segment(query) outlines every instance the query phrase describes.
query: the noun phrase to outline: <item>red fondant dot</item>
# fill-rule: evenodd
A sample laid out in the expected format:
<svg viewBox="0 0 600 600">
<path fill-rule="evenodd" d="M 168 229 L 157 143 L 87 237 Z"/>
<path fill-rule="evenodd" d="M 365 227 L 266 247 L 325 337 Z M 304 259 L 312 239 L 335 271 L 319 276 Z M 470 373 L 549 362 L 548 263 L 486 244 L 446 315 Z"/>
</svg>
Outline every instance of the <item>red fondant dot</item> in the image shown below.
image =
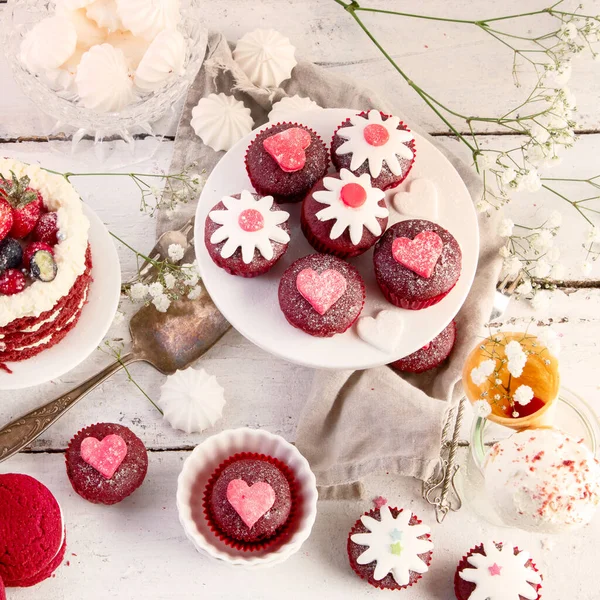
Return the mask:
<svg viewBox="0 0 600 600">
<path fill-rule="evenodd" d="M 254 209 L 246 209 L 240 213 L 238 220 L 238 224 L 243 231 L 249 232 L 253 232 L 261 230 L 264 226 L 264 219 L 262 215 L 258 210 Z"/>
<path fill-rule="evenodd" d="M 364 129 L 363 135 L 365 140 L 369 145 L 376 146 L 381 146 L 387 143 L 389 139 L 389 134 L 387 130 L 383 125 L 377 124 L 368 124 Z"/>
<path fill-rule="evenodd" d="M 354 183 L 348 183 L 342 187 L 340 193 L 343 203 L 350 207 L 356 208 L 361 206 L 365 203 L 367 196 L 366 191 L 360 184 Z"/>
</svg>

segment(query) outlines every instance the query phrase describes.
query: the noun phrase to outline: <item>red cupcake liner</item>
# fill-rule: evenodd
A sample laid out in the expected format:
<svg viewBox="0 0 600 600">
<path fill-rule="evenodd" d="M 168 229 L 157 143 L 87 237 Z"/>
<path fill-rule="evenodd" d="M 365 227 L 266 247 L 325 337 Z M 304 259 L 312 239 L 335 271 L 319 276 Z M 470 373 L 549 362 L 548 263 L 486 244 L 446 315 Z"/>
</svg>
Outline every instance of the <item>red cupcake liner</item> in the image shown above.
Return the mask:
<svg viewBox="0 0 600 600">
<path fill-rule="evenodd" d="M 455 284 L 445 292 L 431 298 L 423 300 L 409 300 L 403 297 L 393 294 L 382 281 L 378 278 L 376 272 L 376 279 L 379 286 L 387 301 L 401 308 L 412 310 L 419 310 L 427 308 L 438 303 L 450 293 L 456 284 Z"/>
<path fill-rule="evenodd" d="M 457 567 L 454 578 L 454 590 L 457 600 L 469 600 L 469 597 L 475 588 L 475 585 L 462 579 L 459 573 L 466 568 L 472 568 L 472 566 L 467 559 L 474 554 L 484 554 L 483 548 L 483 544 L 480 544 L 470 549 L 468 553 L 462 557 Z M 459 589 L 459 585 L 463 585 L 467 584 L 474 587 L 469 593 L 469 596 L 465 596 Z M 526 565 L 538 573 L 539 573 L 543 581 L 543 576 L 531 558 L 526 564 Z M 532 585 L 538 595 L 536 600 L 540 600 L 542 596 L 540 591 L 543 586 L 540 584 Z M 515 554 L 521 551 L 515 545 L 514 550 Z"/>
<path fill-rule="evenodd" d="M 249 144 L 244 157 L 244 163 L 248 176 L 253 187 L 256 192 L 264 196 L 272 196 L 277 204 L 288 203 L 297 203 L 301 202 L 309 191 L 311 186 L 304 192 L 295 195 L 283 196 L 271 193 L 261 186 L 253 179 L 248 166 L 248 149 L 263 130 L 261 130 Z M 326 147 L 322 138 L 311 128 L 301 123 L 288 121 L 281 121 L 276 123 L 272 123 L 269 128 L 279 125 L 289 125 L 302 127 L 309 131 Z M 328 165 L 323 174 L 324 175 L 327 171 Z"/>
<path fill-rule="evenodd" d="M 410 572 L 414 578 L 409 584 L 402 586 L 396 583 L 396 587 L 389 587 L 382 583 L 383 579 L 379 581 L 373 579 L 372 574 L 367 577 L 355 568 L 354 560 L 351 554 L 352 544 L 359 545 L 351 540 L 351 536 L 355 533 L 357 528 L 363 524 L 360 517 L 355 523 L 349 533 L 347 544 L 347 552 L 351 568 L 359 577 L 374 587 L 383 590 L 402 590 L 410 587 L 419 581 L 423 575 L 410 570 Z M 429 552 L 418 555 L 425 563 L 429 568 L 434 551 L 430 550 Z M 380 509 L 372 509 L 361 516 L 368 516 L 375 518 L 380 515 Z M 412 513 L 412 517 L 410 523 L 415 524 L 422 524 L 422 520 Z M 389 507 L 395 517 L 404 510 L 393 507 Z M 425 534 L 424 538 L 431 539 L 431 534 Z M 361 566 L 368 566 L 373 563 Z M 393 511 L 397 511 L 395 515 Z"/>
<path fill-rule="evenodd" d="M 342 259 L 352 258 L 360 255 L 367 251 L 370 247 L 356 250 L 358 251 L 352 252 L 342 252 L 334 249 L 321 241 L 313 235 L 303 214 L 301 216 L 301 229 L 305 237 L 309 243 L 316 251 L 327 254 L 333 255 Z M 377 240 L 372 244 L 374 245 Z"/>
<path fill-rule="evenodd" d="M 272 269 L 278 261 L 276 261 L 271 264 L 266 265 L 264 269 L 259 269 L 253 272 L 244 272 L 234 269 L 232 269 L 226 259 L 221 260 L 217 257 L 210 253 L 209 254 L 215 264 L 229 274 L 235 276 L 251 279 L 255 277 L 260 276 L 266 273 Z"/>
<path fill-rule="evenodd" d="M 417 150 L 414 138 L 408 145 L 413 153 L 413 157 L 410 162 L 405 174 L 398 180 L 394 181 L 381 189 L 384 191 L 391 189 L 401 184 L 406 178 L 412 169 L 416 160 Z M 350 123 L 350 118 L 348 118 L 340 124 L 333 133 L 332 140 L 330 146 L 330 154 L 332 163 L 338 173 L 342 168 L 336 161 L 337 156 L 333 148 L 334 144 L 333 143 L 336 138 L 337 131 L 346 123 Z M 400 121 L 399 126 L 405 130 L 411 132 L 410 128 L 402 121 Z M 367 116 L 369 111 L 362 111 L 362 112 L 356 114 L 363 117 Z M 393 116 L 379 111 L 381 115 L 387 118 Z"/>
<path fill-rule="evenodd" d="M 291 468 L 281 461 L 268 455 L 257 453 L 242 452 L 229 457 L 218 466 L 209 479 L 204 492 L 202 505 L 205 518 L 213 534 L 229 547 L 246 552 L 251 552 L 268 549 L 272 549 L 274 545 L 280 542 L 284 543 L 294 531 L 298 524 L 301 515 L 298 509 L 300 490 L 294 474 Z M 216 523 L 210 507 L 210 496 L 214 485 L 224 469 L 233 463 L 243 459 L 260 460 L 270 463 L 281 471 L 287 480 L 290 487 L 291 501 L 291 510 L 287 520 L 272 538 L 253 543 L 236 540 L 223 533 Z"/>
</svg>

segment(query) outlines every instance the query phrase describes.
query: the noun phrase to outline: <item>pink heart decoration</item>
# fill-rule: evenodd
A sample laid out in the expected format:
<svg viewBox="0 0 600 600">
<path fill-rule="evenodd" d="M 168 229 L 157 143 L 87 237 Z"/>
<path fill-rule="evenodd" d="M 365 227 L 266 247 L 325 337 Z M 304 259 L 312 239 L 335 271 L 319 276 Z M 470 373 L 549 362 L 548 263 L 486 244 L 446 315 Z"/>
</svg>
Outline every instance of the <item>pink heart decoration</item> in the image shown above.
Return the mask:
<svg viewBox="0 0 600 600">
<path fill-rule="evenodd" d="M 80 453 L 83 460 L 99 472 L 107 479 L 111 479 L 126 457 L 128 449 L 126 443 L 120 435 L 112 434 L 107 436 L 101 441 L 92 437 L 85 438 L 81 444 Z"/>
<path fill-rule="evenodd" d="M 340 298 L 345 292 L 347 287 L 347 282 L 343 275 L 337 271 L 332 269 L 325 270 L 320 274 L 310 268 L 306 268 L 298 273 L 296 281 L 296 287 L 300 293 L 320 315 L 324 315 Z"/>
<path fill-rule="evenodd" d="M 275 493 L 272 487 L 266 482 L 258 482 L 250 486 L 243 480 L 239 479 L 234 479 L 229 482 L 227 489 L 227 499 L 236 512 L 248 527 L 251 529 L 256 522 L 272 507 L 275 501 Z"/>
<path fill-rule="evenodd" d="M 435 267 L 443 249 L 443 242 L 439 235 L 432 231 L 425 231 L 418 234 L 413 240 L 403 237 L 397 238 L 393 241 L 392 248 L 392 253 L 395 260 L 412 271 L 425 278 L 430 278 L 435 270 Z"/>
<path fill-rule="evenodd" d="M 302 169 L 306 163 L 306 155 L 304 151 L 311 143 L 311 136 L 309 132 L 299 127 L 293 127 L 266 138 L 263 142 L 263 146 L 266 151 L 278 164 L 283 171 L 288 172 L 294 172 Z"/>
</svg>

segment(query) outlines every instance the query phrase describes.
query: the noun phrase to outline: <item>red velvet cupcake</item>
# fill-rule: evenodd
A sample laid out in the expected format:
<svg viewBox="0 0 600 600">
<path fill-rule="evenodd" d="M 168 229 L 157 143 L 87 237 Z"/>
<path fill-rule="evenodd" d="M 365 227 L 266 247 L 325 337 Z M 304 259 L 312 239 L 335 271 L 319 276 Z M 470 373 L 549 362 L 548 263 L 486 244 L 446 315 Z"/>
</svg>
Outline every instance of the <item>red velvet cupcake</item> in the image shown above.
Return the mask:
<svg viewBox="0 0 600 600">
<path fill-rule="evenodd" d="M 310 189 L 327 171 L 329 163 L 328 153 L 325 145 L 316 133 L 304 125 L 293 123 L 279 123 L 260 132 L 248 147 L 245 161 L 248 174 L 254 188 L 262 195 L 272 195 L 276 202 L 300 202 Z"/>
<path fill-rule="evenodd" d="M 359 178 L 346 169 L 342 169 L 338 175 L 328 176 L 317 182 L 302 203 L 301 222 L 302 231 L 309 242 L 317 251 L 332 254 L 341 258 L 353 257 L 361 254 L 374 245 L 384 232 L 387 226 L 389 212 L 385 203 L 385 194 L 381 189 L 371 187 L 370 176 L 364 173 Z"/>
<path fill-rule="evenodd" d="M 482 598 L 514 600 L 538 600 L 541 596 L 542 577 L 539 573 L 529 554 L 509 545 L 488 541 L 473 548 L 460 562 L 456 571 L 454 581 L 455 593 L 457 600 L 471 600 L 475 598 Z"/>
<path fill-rule="evenodd" d="M 366 513 L 355 523 L 348 537 L 347 548 L 350 564 L 355 573 L 374 587 L 382 589 L 399 590 L 409 587 L 416 583 L 428 569 L 431 562 L 433 546 L 430 537 L 430 528 L 408 510 L 391 508 L 386 505 Z"/>
<path fill-rule="evenodd" d="M 2 579 L 0 576 L 0 600 L 6 600 L 5 587 Z"/>
<path fill-rule="evenodd" d="M 286 533 L 294 517 L 297 489 L 292 471 L 281 461 L 266 455 L 250 453 L 240 453 L 231 457 L 221 464 L 211 477 L 205 489 L 203 502 L 205 515 L 214 533 L 230 546 L 243 550 L 252 551 L 261 550 L 280 540 Z"/>
<path fill-rule="evenodd" d="M 400 371 L 416 373 L 421 373 L 437 367 L 443 363 L 448 357 L 453 349 L 456 337 L 456 326 L 453 320 L 443 331 L 430 342 L 422 348 L 407 356 L 394 362 L 389 365 Z"/>
<path fill-rule="evenodd" d="M 289 214 L 274 204 L 272 196 L 261 197 L 245 190 L 239 194 L 224 197 L 207 216 L 205 224 L 205 245 L 214 263 L 230 274 L 250 278 L 264 274 L 271 269 L 287 250 L 290 239 L 290 229 L 288 224 Z"/>
<path fill-rule="evenodd" d="M 426 308 L 441 301 L 452 289 L 460 276 L 462 256 L 460 248 L 456 240 L 449 232 L 433 222 L 422 220 L 407 220 L 396 224 L 389 228 L 375 246 L 374 255 L 374 268 L 377 282 L 387 300 L 391 303 L 402 308 L 417 310 Z"/>
<path fill-rule="evenodd" d="M 383 190 L 397 186 L 406 178 L 414 163 L 416 153 L 414 136 L 399 118 L 382 113 L 376 110 L 370 110 L 346 119 L 337 129 L 332 139 L 331 152 L 332 161 L 337 170 L 348 169 L 356 175 L 369 174 L 372 180 L 372 185 Z"/>
<path fill-rule="evenodd" d="M 148 458 L 146 448 L 139 438 L 129 429 L 118 424 L 102 423 L 90 426 L 80 431 L 70 442 L 66 452 L 66 467 L 68 476 L 74 490 L 82 497 L 92 503 L 111 505 L 122 501 L 140 487 L 146 476 L 148 465 Z"/>
<path fill-rule="evenodd" d="M 354 267 L 342 260 L 333 256 L 322 254 L 314 254 L 299 259 L 284 272 L 279 285 L 279 303 L 282 311 L 290 324 L 313 336 L 320 337 L 329 337 L 347 330 L 356 321 L 362 310 L 365 298 L 365 285 L 359 273 Z"/>
</svg>

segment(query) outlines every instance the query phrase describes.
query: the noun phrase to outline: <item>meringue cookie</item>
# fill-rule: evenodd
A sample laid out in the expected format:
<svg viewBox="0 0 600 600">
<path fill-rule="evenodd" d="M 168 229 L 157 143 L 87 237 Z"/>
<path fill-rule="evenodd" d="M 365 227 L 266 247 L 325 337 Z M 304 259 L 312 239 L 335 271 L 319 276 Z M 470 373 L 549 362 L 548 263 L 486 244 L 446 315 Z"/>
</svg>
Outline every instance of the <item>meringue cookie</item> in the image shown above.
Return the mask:
<svg viewBox="0 0 600 600">
<path fill-rule="evenodd" d="M 293 69 L 297 63 L 295 59 L 295 48 L 288 39 L 275 30 L 258 29 L 244 35 L 238 42 L 232 56 L 253 84 L 262 87 L 277 87 L 283 81 L 289 78 Z"/>
<path fill-rule="evenodd" d="M 217 151 L 222 150 L 228 150 L 240 139 L 251 132 L 254 124 L 250 111 L 244 104 L 233 97 L 222 94 L 211 94 L 207 97 L 201 99 L 192 111 L 191 126 L 204 143 Z"/>
<path fill-rule="evenodd" d="M 101 112 L 118 112 L 134 100 L 133 83 L 129 75 L 128 68 L 124 54 L 120 49 L 116 49 L 107 43 L 93 47 L 84 54 L 79 65 L 76 76 L 76 83 L 81 102 L 85 107 Z"/>
<path fill-rule="evenodd" d="M 273 104 L 272 109 L 269 113 L 268 117 L 269 121 L 275 122 L 280 121 L 293 120 L 299 112 L 321 109 L 319 105 L 308 97 L 302 97 L 298 95 L 296 95 L 289 97 L 285 97 Z"/>
<path fill-rule="evenodd" d="M 75 51 L 77 39 L 77 34 L 74 26 L 70 21 L 60 16 L 53 16 L 38 22 L 26 35 L 21 43 L 20 54 L 21 60 L 27 69 L 33 73 L 37 74 L 49 69 L 55 69 L 61 66 Z"/>
<path fill-rule="evenodd" d="M 170 78 L 182 75 L 186 52 L 186 43 L 182 34 L 176 30 L 165 30 L 158 34 L 156 38 L 152 41 L 137 68 L 134 79 L 135 86 L 146 92 L 154 91 L 162 87 Z"/>
<path fill-rule="evenodd" d="M 135 71 L 147 50 L 149 46 L 149 42 L 143 38 L 134 36 L 131 32 L 125 31 L 117 31 L 112 33 L 106 38 L 106 42 L 115 48 L 122 50 L 130 70 Z"/>
<path fill-rule="evenodd" d="M 200 433 L 216 423 L 221 417 L 225 402 L 223 389 L 218 383 L 215 377 L 210 375 L 203 369 L 198 370 L 187 368 L 169 376 L 161 388 L 161 395 L 159 404 L 164 414 L 164 419 L 174 428 L 190 433 Z"/>
<path fill-rule="evenodd" d="M 96 22 L 87 18 L 85 9 L 70 10 L 59 4 L 57 7 L 56 14 L 69 20 L 74 25 L 77 36 L 77 46 L 82 49 L 86 50 L 95 45 L 103 44 L 108 34 L 108 30 L 98 26 Z"/>
<path fill-rule="evenodd" d="M 79 64 L 84 53 L 84 49 L 76 48 L 74 54 L 62 65 L 57 69 L 50 69 L 45 72 L 44 77 L 49 86 L 56 91 L 75 92 L 76 90 L 75 77 Z"/>
<path fill-rule="evenodd" d="M 179 7 L 179 0 L 116 0 L 118 14 L 126 28 L 132 32 L 135 36 L 140 36 L 150 41 L 154 39 L 162 30 L 175 28 L 179 22 L 181 17 Z"/>
<path fill-rule="evenodd" d="M 112 32 L 124 29 L 123 25 L 120 18 L 117 13 L 116 0 L 94 0 L 90 5 L 86 7 L 86 16 L 95 22 L 99 27 L 107 29 L 110 32 Z"/>
</svg>

